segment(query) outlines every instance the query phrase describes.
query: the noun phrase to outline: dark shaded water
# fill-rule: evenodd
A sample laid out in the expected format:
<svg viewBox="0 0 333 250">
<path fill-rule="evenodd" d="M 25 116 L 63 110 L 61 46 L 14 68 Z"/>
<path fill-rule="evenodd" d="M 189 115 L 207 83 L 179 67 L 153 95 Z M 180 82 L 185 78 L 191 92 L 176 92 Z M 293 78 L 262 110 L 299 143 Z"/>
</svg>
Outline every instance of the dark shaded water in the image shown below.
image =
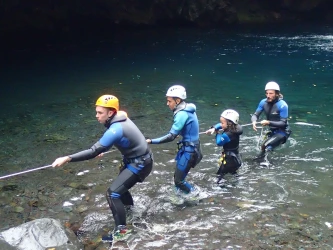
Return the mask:
<svg viewBox="0 0 333 250">
<path fill-rule="evenodd" d="M 289 142 L 274 153 L 269 168 L 259 166 L 249 159 L 256 154 L 259 135 L 247 126 L 241 140 L 241 149 L 244 162 L 238 178 L 230 176 L 222 187 L 215 184 L 215 175 L 220 148 L 215 147 L 213 137 L 201 135 L 205 159 L 189 174 L 189 180 L 201 188 L 203 199 L 196 205 L 175 206 L 168 202 L 166 193 L 172 187 L 172 181 L 176 143 L 152 146 L 156 162 L 154 170 L 145 182 L 134 187 L 133 192 L 140 217 L 135 221 L 143 227 L 128 244 L 133 249 L 316 249 L 333 249 L 332 174 L 332 112 L 333 27 L 305 27 L 292 29 L 229 32 L 184 30 L 134 33 L 103 40 L 66 44 L 55 43 L 36 49 L 23 49 L 5 52 L 6 66 L 1 69 L 0 153 L 1 175 L 50 164 L 57 157 L 90 147 L 103 132 L 103 127 L 95 121 L 94 102 L 101 94 L 112 93 L 120 99 L 122 109 L 126 111 L 147 137 L 161 136 L 169 131 L 173 118 L 165 102 L 165 93 L 171 82 L 180 81 L 187 87 L 188 101 L 196 104 L 202 132 L 217 122 L 221 112 L 228 107 L 239 111 L 241 124 L 250 124 L 250 115 L 264 96 L 264 84 L 271 79 L 278 82 L 289 106 L 290 121 L 293 132 Z M 104 197 L 105 191 L 117 172 L 120 155 L 115 151 L 99 159 L 70 164 L 60 169 L 47 169 L 1 181 L 0 213 L 2 230 L 36 218 L 48 217 L 60 219 L 64 224 L 79 225 L 84 235 L 79 239 L 86 245 L 114 224 Z M 316 126 L 294 124 L 299 122 L 320 125 Z"/>
</svg>

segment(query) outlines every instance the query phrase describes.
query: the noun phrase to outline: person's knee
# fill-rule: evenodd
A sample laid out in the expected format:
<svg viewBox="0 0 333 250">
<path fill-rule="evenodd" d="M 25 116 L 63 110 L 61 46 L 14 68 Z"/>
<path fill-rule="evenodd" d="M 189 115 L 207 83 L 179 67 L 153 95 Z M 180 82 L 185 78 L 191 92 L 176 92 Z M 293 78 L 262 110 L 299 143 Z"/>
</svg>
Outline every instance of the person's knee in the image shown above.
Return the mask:
<svg viewBox="0 0 333 250">
<path fill-rule="evenodd" d="M 119 199 L 121 195 L 113 190 L 111 187 L 109 187 L 106 192 L 106 197 L 110 199 Z"/>
</svg>

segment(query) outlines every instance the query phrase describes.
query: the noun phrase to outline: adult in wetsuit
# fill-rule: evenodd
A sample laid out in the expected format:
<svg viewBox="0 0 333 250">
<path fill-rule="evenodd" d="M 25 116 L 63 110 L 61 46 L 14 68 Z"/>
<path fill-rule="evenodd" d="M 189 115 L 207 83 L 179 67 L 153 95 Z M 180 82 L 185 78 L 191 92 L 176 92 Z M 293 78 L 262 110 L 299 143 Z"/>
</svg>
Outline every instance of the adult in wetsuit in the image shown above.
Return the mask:
<svg viewBox="0 0 333 250">
<path fill-rule="evenodd" d="M 153 164 L 152 154 L 144 136 L 135 124 L 128 118 L 126 113 L 119 110 L 119 101 L 114 95 L 102 95 L 96 102 L 96 117 L 98 121 L 106 127 L 106 130 L 101 138 L 89 149 L 70 155 L 57 158 L 53 163 L 53 167 L 60 166 L 68 162 L 77 162 L 91 159 L 110 149 L 113 145 L 119 150 L 123 157 L 123 165 L 118 176 L 113 181 L 106 193 L 106 197 L 114 218 L 115 224 L 114 237 L 120 237 L 128 232 L 126 225 L 126 214 L 124 205 L 133 205 L 133 201 L 132 196 L 129 191 L 136 183 L 141 182 L 150 174 Z"/>
<path fill-rule="evenodd" d="M 195 167 L 202 159 L 202 155 L 200 147 L 199 134 L 199 125 L 196 113 L 196 107 L 194 104 L 185 102 L 186 97 L 186 91 L 184 87 L 180 85 L 174 85 L 169 88 L 166 94 L 167 102 L 168 107 L 173 111 L 173 124 L 168 134 L 158 138 L 152 139 L 147 139 L 147 143 L 156 144 L 165 143 L 173 141 L 179 134 L 183 137 L 178 143 L 178 152 L 175 159 L 177 162 L 174 177 L 174 183 L 177 190 L 181 191 L 185 194 L 191 193 L 194 189 L 192 185 L 188 183 L 185 179 L 191 168 Z"/>
<path fill-rule="evenodd" d="M 217 172 L 218 178 L 218 182 L 222 179 L 224 175 L 228 173 L 232 174 L 236 174 L 238 169 L 242 165 L 242 161 L 239 152 L 239 144 L 240 136 L 243 132 L 242 126 L 238 124 L 239 120 L 239 113 L 232 109 L 228 109 L 223 111 L 220 117 L 220 123 L 216 124 L 206 131 L 206 134 L 211 134 L 216 133 L 215 139 L 218 146 L 223 146 L 223 150 L 221 156 L 219 160 L 219 168 Z"/>
<path fill-rule="evenodd" d="M 266 116 L 266 120 L 263 120 L 260 122 L 262 126 L 269 126 L 270 130 L 271 131 L 267 134 L 267 138 L 263 142 L 261 146 L 261 152 L 253 160 L 258 160 L 264 158 L 268 152 L 270 152 L 279 145 L 284 144 L 287 140 L 291 133 L 288 122 L 288 107 L 287 103 L 283 100 L 283 96 L 280 92 L 280 86 L 275 82 L 268 82 L 265 87 L 266 98 L 261 100 L 254 114 L 252 115 L 251 120 L 253 125 L 253 129 L 257 131 L 256 123 L 260 116 L 263 111 Z"/>
</svg>

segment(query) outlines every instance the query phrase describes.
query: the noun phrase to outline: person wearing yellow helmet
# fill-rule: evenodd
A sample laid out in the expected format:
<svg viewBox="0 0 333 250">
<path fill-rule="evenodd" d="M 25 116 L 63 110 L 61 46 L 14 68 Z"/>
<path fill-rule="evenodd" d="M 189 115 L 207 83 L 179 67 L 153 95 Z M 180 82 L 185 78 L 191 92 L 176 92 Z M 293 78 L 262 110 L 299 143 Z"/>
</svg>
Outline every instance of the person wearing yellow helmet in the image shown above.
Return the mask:
<svg viewBox="0 0 333 250">
<path fill-rule="evenodd" d="M 238 169 L 242 165 L 242 161 L 239 152 L 239 145 L 240 137 L 243 132 L 242 126 L 239 123 L 239 113 L 232 109 L 228 109 L 223 111 L 220 117 L 220 123 L 218 123 L 206 131 L 206 134 L 211 134 L 215 133 L 216 146 L 222 146 L 223 150 L 221 156 L 219 160 L 219 168 L 217 174 L 218 179 L 217 184 L 221 181 L 225 174 L 236 174 Z"/>
<path fill-rule="evenodd" d="M 147 142 L 153 144 L 157 144 L 170 142 L 180 135 L 182 136 L 182 140 L 178 142 L 178 152 L 176 158 L 177 163 L 174 175 L 174 179 L 176 195 L 186 198 L 193 199 L 198 195 L 198 189 L 196 189 L 189 183 L 185 179 L 191 168 L 193 168 L 202 160 L 202 155 L 199 138 L 199 125 L 196 113 L 196 107 L 194 104 L 185 102 L 186 97 L 186 89 L 180 85 L 173 85 L 168 90 L 166 94 L 167 104 L 169 108 L 173 111 L 173 124 L 169 132 L 165 135 L 161 137 L 153 139 L 147 139 Z"/>
<path fill-rule="evenodd" d="M 256 123 L 263 111 L 266 115 L 266 119 L 260 122 L 262 126 L 269 126 L 270 130 L 271 131 L 267 134 L 267 138 L 263 142 L 261 146 L 261 150 L 259 154 L 253 160 L 259 160 L 264 159 L 268 152 L 272 152 L 275 148 L 282 144 L 286 142 L 291 133 L 288 121 L 288 104 L 283 100 L 283 96 L 280 92 L 280 86 L 275 82 L 271 81 L 266 84 L 265 89 L 266 98 L 262 99 L 259 104 L 254 114 L 252 115 L 251 120 L 254 130 L 257 131 Z"/>
<path fill-rule="evenodd" d="M 115 229 L 113 233 L 113 239 L 116 240 L 122 239 L 129 235 L 130 231 L 126 226 L 126 217 L 125 206 L 133 206 L 133 198 L 129 191 L 136 183 L 141 182 L 150 174 L 153 166 L 153 160 L 152 153 L 142 133 L 139 129 L 123 111 L 119 111 L 119 100 L 114 95 L 102 95 L 96 102 L 95 107 L 97 120 L 106 127 L 106 130 L 101 138 L 90 149 L 84 150 L 74 154 L 57 158 L 53 163 L 53 167 L 58 167 L 68 162 L 77 162 L 91 159 L 105 152 L 114 146 L 119 150 L 123 157 L 123 163 L 119 174 L 114 180 L 106 192 L 106 197 L 114 218 L 115 224 Z"/>
</svg>

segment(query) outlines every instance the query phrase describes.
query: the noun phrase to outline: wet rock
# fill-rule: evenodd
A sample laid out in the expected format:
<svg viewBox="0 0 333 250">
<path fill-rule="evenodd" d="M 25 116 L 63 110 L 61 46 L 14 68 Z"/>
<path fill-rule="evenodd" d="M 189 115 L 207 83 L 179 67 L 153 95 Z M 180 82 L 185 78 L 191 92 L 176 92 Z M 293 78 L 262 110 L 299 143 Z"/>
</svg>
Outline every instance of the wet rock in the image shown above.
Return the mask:
<svg viewBox="0 0 333 250">
<path fill-rule="evenodd" d="M 17 213 L 23 213 L 24 212 L 24 208 L 19 206 L 17 206 L 14 208 L 14 212 Z"/>
<path fill-rule="evenodd" d="M 3 242 L 7 242 L 10 246 L 14 247 L 13 249 L 36 250 L 43 250 L 52 247 L 58 250 L 76 250 L 80 249 L 79 244 L 76 239 L 75 235 L 67 230 L 61 226 L 60 222 L 54 219 L 44 218 L 45 219 L 40 219 L 29 222 L 16 227 L 11 228 L 5 231 L 1 232 L 0 239 L 4 241 L 0 243 L 0 247 Z M 6 248 L 8 249 L 12 249 L 12 248 Z M 5 248 L 1 248 L 2 249 L 7 249 Z"/>
<path fill-rule="evenodd" d="M 64 188 L 61 190 L 61 194 L 64 196 L 66 196 L 70 194 L 73 190 L 73 188 L 67 187 L 68 188 Z"/>
<path fill-rule="evenodd" d="M 238 202 L 236 205 L 237 207 L 242 208 L 242 209 L 251 207 L 254 203 L 253 201 L 244 201 L 242 202 Z"/>
<path fill-rule="evenodd" d="M 89 189 L 89 186 L 81 183 L 79 183 L 73 182 L 69 184 L 69 187 L 76 189 L 85 190 Z"/>
<path fill-rule="evenodd" d="M 295 221 L 291 222 L 293 223 L 288 224 L 288 227 L 291 229 L 301 229 L 301 227 L 299 223 Z"/>
<path fill-rule="evenodd" d="M 308 216 L 310 215 L 301 213 L 300 214 L 301 217 L 306 219 L 310 217 Z"/>
<path fill-rule="evenodd" d="M 108 250 L 109 248 L 110 243 L 101 243 L 101 244 L 97 246 L 98 247 L 94 249 L 96 250 Z"/>
<path fill-rule="evenodd" d="M 0 189 L 3 191 L 14 191 L 18 189 L 18 186 L 19 185 L 10 183 L 5 185 Z"/>
<path fill-rule="evenodd" d="M 87 211 L 88 210 L 88 206 L 84 205 L 80 205 L 76 208 L 76 212 L 82 213 L 83 212 Z"/>
<path fill-rule="evenodd" d="M 51 135 L 46 135 L 46 138 L 43 140 L 46 142 L 55 143 L 63 141 L 66 141 L 68 138 L 67 137 L 60 134 L 53 134 Z"/>
<path fill-rule="evenodd" d="M 102 236 L 98 236 L 96 237 L 90 241 L 88 242 L 90 243 L 86 242 L 89 244 L 85 244 L 85 250 L 87 249 L 87 250 L 91 249 L 92 250 L 98 249 L 102 250 L 105 249 L 105 250 L 109 249 L 110 243 L 103 244 L 102 241 Z"/>
<path fill-rule="evenodd" d="M 31 207 L 38 207 L 39 202 L 38 199 L 33 199 L 28 201 L 28 205 Z"/>
<path fill-rule="evenodd" d="M 81 225 L 79 222 L 72 222 L 74 223 L 69 223 L 69 225 L 67 225 L 71 231 L 72 230 L 76 235 L 79 233 Z"/>
<path fill-rule="evenodd" d="M 73 211 L 73 207 L 71 206 L 65 206 L 64 208 L 63 206 L 63 211 L 68 212 L 72 212 Z"/>
<path fill-rule="evenodd" d="M 299 229 L 298 234 L 310 239 L 314 241 L 318 241 L 316 242 L 320 241 L 320 238 L 316 235 L 313 234 L 313 233 L 302 230 L 300 230 Z"/>
<path fill-rule="evenodd" d="M 0 206 L 4 206 L 10 203 L 10 197 L 6 195 L 2 195 L 0 198 Z"/>
<path fill-rule="evenodd" d="M 0 249 L 5 250 L 16 250 L 16 248 L 7 243 L 4 239 L 0 238 Z"/>
<path fill-rule="evenodd" d="M 68 186 L 75 189 L 76 188 L 81 184 L 76 182 L 72 182 L 68 184 Z"/>
</svg>

